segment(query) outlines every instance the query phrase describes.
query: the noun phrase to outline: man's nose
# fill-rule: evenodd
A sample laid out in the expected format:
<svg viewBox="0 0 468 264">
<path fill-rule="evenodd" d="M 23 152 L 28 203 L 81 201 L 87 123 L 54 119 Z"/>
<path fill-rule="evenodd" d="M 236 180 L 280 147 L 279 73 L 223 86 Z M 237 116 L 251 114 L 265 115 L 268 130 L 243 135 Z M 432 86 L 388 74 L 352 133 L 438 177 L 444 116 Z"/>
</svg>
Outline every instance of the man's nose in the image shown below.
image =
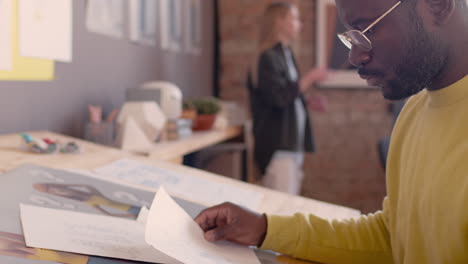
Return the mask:
<svg viewBox="0 0 468 264">
<path fill-rule="evenodd" d="M 357 67 L 368 64 L 371 60 L 371 58 L 370 51 L 366 51 L 361 48 L 360 48 L 355 45 L 353 45 L 349 53 L 349 61 L 353 66 Z"/>
</svg>

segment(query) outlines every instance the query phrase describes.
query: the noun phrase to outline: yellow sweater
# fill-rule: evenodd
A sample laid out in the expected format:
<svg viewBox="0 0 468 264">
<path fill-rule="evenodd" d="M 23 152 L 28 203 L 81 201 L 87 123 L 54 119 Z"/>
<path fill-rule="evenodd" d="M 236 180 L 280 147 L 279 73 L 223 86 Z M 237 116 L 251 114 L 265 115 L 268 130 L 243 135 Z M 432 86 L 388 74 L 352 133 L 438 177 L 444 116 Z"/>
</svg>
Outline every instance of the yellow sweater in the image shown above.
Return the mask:
<svg viewBox="0 0 468 264">
<path fill-rule="evenodd" d="M 411 98 L 400 115 L 393 132 L 387 168 L 387 196 L 384 202 L 382 211 L 355 219 L 344 221 L 327 221 L 312 215 L 306 216 L 299 214 L 290 217 L 268 216 L 268 230 L 262 249 L 270 249 L 299 258 L 326 263 L 360 263 L 449 264 L 468 263 L 468 76 L 448 87 L 434 92 L 423 91 Z"/>
</svg>

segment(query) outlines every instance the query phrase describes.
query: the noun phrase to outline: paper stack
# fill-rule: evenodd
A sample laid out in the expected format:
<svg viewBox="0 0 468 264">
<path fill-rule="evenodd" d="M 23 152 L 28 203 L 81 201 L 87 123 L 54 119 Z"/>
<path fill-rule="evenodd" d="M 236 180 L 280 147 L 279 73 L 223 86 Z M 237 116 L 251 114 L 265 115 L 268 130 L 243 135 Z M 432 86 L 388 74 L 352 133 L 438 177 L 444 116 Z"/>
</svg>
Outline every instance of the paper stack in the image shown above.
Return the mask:
<svg viewBox="0 0 468 264">
<path fill-rule="evenodd" d="M 189 215 L 170 197 L 164 189 L 160 188 L 153 201 L 150 211 L 141 210 L 137 221 L 108 216 L 39 207 L 25 204 L 20 205 L 22 224 L 27 246 L 82 254 L 158 263 L 176 264 L 180 263 L 193 264 L 207 263 L 220 264 L 259 264 L 260 262 L 252 249 L 227 243 L 213 244 L 204 240 L 202 231 Z M 143 220 L 146 213 L 148 214 L 147 221 Z"/>
</svg>

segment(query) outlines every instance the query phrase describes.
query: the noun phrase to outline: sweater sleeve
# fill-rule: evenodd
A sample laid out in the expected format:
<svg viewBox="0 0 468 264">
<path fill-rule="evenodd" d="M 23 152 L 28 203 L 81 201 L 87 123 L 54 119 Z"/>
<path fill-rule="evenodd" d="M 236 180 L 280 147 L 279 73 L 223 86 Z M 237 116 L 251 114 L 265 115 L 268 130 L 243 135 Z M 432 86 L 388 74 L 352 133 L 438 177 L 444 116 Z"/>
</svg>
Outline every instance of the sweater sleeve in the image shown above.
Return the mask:
<svg viewBox="0 0 468 264">
<path fill-rule="evenodd" d="M 291 81 L 287 76 L 287 72 L 281 68 L 279 63 L 275 59 L 273 54 L 265 53 L 259 57 L 258 74 L 258 88 L 261 94 L 263 101 L 274 107 L 283 108 L 294 102 L 295 99 L 299 96 L 300 92 L 298 82 Z"/>
<path fill-rule="evenodd" d="M 267 215 L 268 227 L 266 237 L 261 247 L 263 249 L 276 251 L 296 258 L 323 263 L 381 263 L 379 264 L 393 263 L 390 241 L 390 236 L 388 230 L 386 200 L 382 211 L 355 219 L 340 221 L 336 220 L 330 221 L 311 215 L 296 214 L 293 216 L 279 216 Z"/>
</svg>

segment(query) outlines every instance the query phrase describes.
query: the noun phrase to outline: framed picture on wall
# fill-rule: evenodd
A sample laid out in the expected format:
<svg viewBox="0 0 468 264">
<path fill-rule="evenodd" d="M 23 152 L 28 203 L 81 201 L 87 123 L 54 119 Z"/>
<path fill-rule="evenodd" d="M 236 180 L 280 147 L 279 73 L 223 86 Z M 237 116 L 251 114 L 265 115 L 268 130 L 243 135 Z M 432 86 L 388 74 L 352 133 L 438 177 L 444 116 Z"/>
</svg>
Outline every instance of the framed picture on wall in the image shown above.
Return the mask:
<svg viewBox="0 0 468 264">
<path fill-rule="evenodd" d="M 157 2 L 154 0 L 129 0 L 129 24 L 130 40 L 139 43 L 150 45 L 154 45 L 156 41 L 156 33 L 157 19 L 156 21 Z"/>
<path fill-rule="evenodd" d="M 86 3 L 86 27 L 88 31 L 95 33 L 118 38 L 122 38 L 124 34 L 124 8 L 125 0 L 88 0 Z"/>
<path fill-rule="evenodd" d="M 327 88 L 368 88 L 366 81 L 360 78 L 356 69 L 349 63 L 348 59 L 349 49 L 344 46 L 336 35 L 347 30 L 339 20 L 337 10 L 334 0 L 317 0 L 317 38 L 316 49 L 317 67 L 323 67 L 328 68 L 330 72 L 328 80 L 320 83 L 320 87 Z"/>
<path fill-rule="evenodd" d="M 161 46 L 163 50 L 180 51 L 182 47 L 183 41 L 183 32 L 182 17 L 183 19 L 182 2 L 184 0 L 160 0 L 160 4 L 161 34 Z"/>
<path fill-rule="evenodd" d="M 201 0 L 184 0 L 185 8 L 185 44 L 187 52 L 196 55 L 200 54 L 201 50 L 202 34 L 202 11 Z"/>
</svg>

